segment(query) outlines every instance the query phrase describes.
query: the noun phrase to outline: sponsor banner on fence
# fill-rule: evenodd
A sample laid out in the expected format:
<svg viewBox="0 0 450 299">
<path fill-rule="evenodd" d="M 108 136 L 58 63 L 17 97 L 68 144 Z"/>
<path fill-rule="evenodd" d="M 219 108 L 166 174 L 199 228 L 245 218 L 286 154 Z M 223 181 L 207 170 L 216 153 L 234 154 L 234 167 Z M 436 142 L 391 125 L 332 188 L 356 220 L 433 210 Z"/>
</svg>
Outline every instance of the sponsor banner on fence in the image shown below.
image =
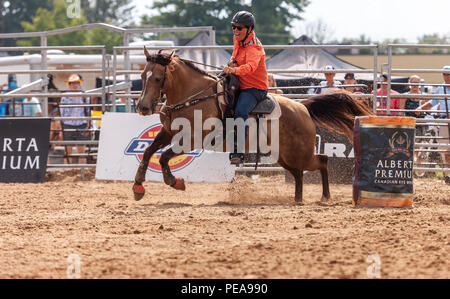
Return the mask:
<svg viewBox="0 0 450 299">
<path fill-rule="evenodd" d="M 355 159 L 353 144 L 343 135 L 328 130 L 322 127 L 316 127 L 316 141 L 315 148 L 317 154 L 326 154 L 328 157 L 328 167 L 329 183 L 338 184 L 351 184 L 353 181 L 354 163 Z M 321 179 L 320 170 L 304 172 L 304 182 L 306 183 L 321 184 L 322 180 Z M 286 181 L 295 181 L 290 173 L 286 173 Z"/>
<path fill-rule="evenodd" d="M 96 178 L 102 180 L 121 180 L 134 181 L 135 175 L 145 150 L 152 142 L 162 127 L 158 113 L 147 117 L 134 113 L 107 113 L 102 118 L 102 122 L 96 170 Z M 184 155 L 177 156 L 170 160 L 169 165 L 174 176 L 181 177 L 190 182 L 230 182 L 235 176 L 235 166 L 230 164 L 228 153 L 211 152 L 199 149 Z M 146 181 L 163 181 L 159 159 L 162 151 L 158 151 L 151 157 L 146 176 Z"/>
<path fill-rule="evenodd" d="M 43 119 L 10 118 L 6 119 L 0 119 L 0 182 L 11 183 L 39 183 L 45 181 L 45 177 L 49 145 L 50 119 Z"/>
</svg>

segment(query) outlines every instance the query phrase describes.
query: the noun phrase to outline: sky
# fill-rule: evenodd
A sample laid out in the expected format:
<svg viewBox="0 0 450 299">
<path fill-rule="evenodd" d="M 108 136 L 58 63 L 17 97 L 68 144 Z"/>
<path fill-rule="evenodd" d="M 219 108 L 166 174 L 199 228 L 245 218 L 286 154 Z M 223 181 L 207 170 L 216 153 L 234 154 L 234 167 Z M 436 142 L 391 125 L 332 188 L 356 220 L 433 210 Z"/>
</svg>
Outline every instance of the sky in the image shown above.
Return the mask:
<svg viewBox="0 0 450 299">
<path fill-rule="evenodd" d="M 357 38 L 363 34 L 372 41 L 382 41 L 386 39 L 402 38 L 411 43 L 417 43 L 417 38 L 426 34 L 437 33 L 441 36 L 445 34 L 450 35 L 450 0 L 311 0 L 302 15 L 303 21 L 294 23 L 292 32 L 296 38 L 305 33 L 305 24 L 316 24 L 319 20 L 326 25 L 326 36 L 333 40 L 341 40 L 345 38 Z M 138 10 L 138 15 L 145 13 L 152 14 L 156 13 L 144 7 L 154 2 L 150 0 L 144 1 L 133 0 Z"/>
</svg>

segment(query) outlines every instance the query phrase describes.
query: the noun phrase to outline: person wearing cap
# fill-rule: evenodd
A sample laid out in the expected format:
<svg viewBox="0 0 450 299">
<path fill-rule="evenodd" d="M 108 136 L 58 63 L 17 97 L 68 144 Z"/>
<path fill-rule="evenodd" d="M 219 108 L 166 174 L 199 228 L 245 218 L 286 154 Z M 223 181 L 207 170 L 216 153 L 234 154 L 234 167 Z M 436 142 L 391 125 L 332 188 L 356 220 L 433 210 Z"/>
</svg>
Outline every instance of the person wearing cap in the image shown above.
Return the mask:
<svg viewBox="0 0 450 299">
<path fill-rule="evenodd" d="M 344 77 L 344 85 L 355 85 L 358 83 L 355 77 L 354 73 L 346 73 Z M 365 93 L 365 90 L 362 88 L 358 86 L 348 86 L 350 87 L 345 87 L 345 91 L 346 90 L 352 93 Z"/>
<path fill-rule="evenodd" d="M 88 131 L 82 131 L 89 129 L 90 126 L 87 120 L 76 119 L 74 120 L 62 120 L 61 124 L 64 131 L 63 136 L 64 140 L 68 141 L 81 140 L 88 140 Z M 89 98 L 77 97 L 62 97 L 60 103 L 60 113 L 61 117 L 83 117 L 90 116 L 90 109 L 86 107 L 64 107 L 64 105 L 77 105 L 89 104 Z M 68 79 L 66 83 L 70 90 L 70 92 L 82 92 L 82 77 L 77 74 L 73 74 Z M 86 158 L 79 159 L 76 157 L 69 157 L 69 163 L 78 163 L 78 160 L 82 164 L 86 163 Z M 76 146 L 78 155 L 85 153 L 85 145 Z M 73 153 L 73 149 L 70 145 L 66 147 L 67 153 L 69 155 Z"/>
<path fill-rule="evenodd" d="M 335 69 L 334 67 L 330 65 L 326 65 L 324 68 L 324 73 L 326 80 L 320 82 L 319 85 L 320 87 L 316 89 L 316 94 L 321 94 L 335 90 L 337 87 L 342 85 L 340 81 L 336 80 L 334 80 L 335 75 L 336 74 L 332 72 L 328 72 L 326 71 L 331 71 Z"/>
<path fill-rule="evenodd" d="M 442 100 L 437 98 L 432 99 L 421 106 L 417 109 L 426 110 L 438 110 L 440 111 L 437 116 L 440 118 L 450 118 L 450 86 L 441 85 L 435 90 L 434 94 L 443 96 Z M 439 142 L 445 144 L 450 144 L 449 133 L 449 124 L 445 125 L 444 124 L 440 126 L 439 135 L 444 138 L 439 139 Z M 443 74 L 444 84 L 450 85 L 450 65 L 443 66 Z M 444 163 L 450 163 L 450 153 L 448 151 L 443 154 L 444 158 Z M 445 178 L 445 182 L 450 185 L 450 174 L 446 174 Z"/>
<path fill-rule="evenodd" d="M 388 75 L 387 73 L 383 73 L 380 79 L 383 83 L 379 89 L 377 89 L 377 108 L 380 109 L 387 109 L 387 96 L 388 92 L 387 89 Z M 390 109 L 403 109 L 404 107 L 404 100 L 403 100 L 396 98 L 392 98 L 391 96 L 390 104 Z M 390 115 L 402 115 L 405 113 L 401 112 L 396 112 L 392 111 L 391 110 Z M 377 114 L 386 115 L 388 111 L 377 111 Z M 391 88 L 390 93 L 391 95 L 400 94 Z"/>
<path fill-rule="evenodd" d="M 23 112 L 24 116 L 35 117 L 41 117 L 42 115 L 42 111 L 39 99 L 30 95 L 30 96 L 25 98 L 23 102 Z M 31 91 L 27 93 L 31 94 Z"/>
<path fill-rule="evenodd" d="M 437 115 L 441 118 L 446 118 L 448 117 L 447 110 L 447 106 L 449 110 L 448 112 L 450 112 L 450 86 L 445 86 L 445 90 L 443 85 L 438 87 L 437 88 L 434 93 L 435 94 L 443 95 L 444 99 L 439 99 L 435 98 L 431 100 L 421 108 L 424 110 L 429 110 L 433 107 L 436 107 L 435 111 L 436 110 L 440 110 L 441 112 Z M 443 67 L 443 74 L 444 84 L 450 85 L 450 65 L 448 65 Z M 446 106 L 446 102 L 445 97 L 447 100 L 447 104 Z"/>
<path fill-rule="evenodd" d="M 254 31 L 255 25 L 255 18 L 249 11 L 240 11 L 234 15 L 231 23 L 234 37 L 234 42 L 233 53 L 229 63 L 222 71 L 226 74 L 234 74 L 239 78 L 240 84 L 240 93 L 236 103 L 234 114 L 235 119 L 247 120 L 250 112 L 254 109 L 258 102 L 264 99 L 267 93 L 268 87 L 268 76 L 265 61 L 265 52 L 262 44 L 256 36 Z M 243 159 L 245 140 L 248 132 L 248 128 L 246 125 L 244 140 L 241 139 L 237 141 L 238 148 L 230 155 L 230 159 L 233 164 L 239 164 Z"/>
</svg>

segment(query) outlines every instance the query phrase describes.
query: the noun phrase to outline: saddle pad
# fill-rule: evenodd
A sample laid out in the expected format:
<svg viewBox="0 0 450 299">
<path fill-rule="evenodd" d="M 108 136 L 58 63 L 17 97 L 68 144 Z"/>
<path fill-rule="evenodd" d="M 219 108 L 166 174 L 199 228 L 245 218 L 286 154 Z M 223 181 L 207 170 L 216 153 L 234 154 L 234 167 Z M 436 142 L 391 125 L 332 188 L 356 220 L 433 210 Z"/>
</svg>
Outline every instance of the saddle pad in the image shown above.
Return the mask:
<svg viewBox="0 0 450 299">
<path fill-rule="evenodd" d="M 269 114 L 274 110 L 276 101 L 271 94 L 267 94 L 265 98 L 260 102 L 256 105 L 256 107 L 252 110 L 251 114 Z"/>
<path fill-rule="evenodd" d="M 271 113 L 256 113 L 254 112 L 256 108 L 250 113 L 250 116 L 253 117 L 257 117 L 257 114 L 264 114 L 264 117 L 268 120 L 273 120 L 278 119 L 280 118 L 282 114 L 280 105 L 279 103 L 274 96 L 270 95 L 271 99 L 272 97 L 273 105 L 274 105 Z"/>
</svg>

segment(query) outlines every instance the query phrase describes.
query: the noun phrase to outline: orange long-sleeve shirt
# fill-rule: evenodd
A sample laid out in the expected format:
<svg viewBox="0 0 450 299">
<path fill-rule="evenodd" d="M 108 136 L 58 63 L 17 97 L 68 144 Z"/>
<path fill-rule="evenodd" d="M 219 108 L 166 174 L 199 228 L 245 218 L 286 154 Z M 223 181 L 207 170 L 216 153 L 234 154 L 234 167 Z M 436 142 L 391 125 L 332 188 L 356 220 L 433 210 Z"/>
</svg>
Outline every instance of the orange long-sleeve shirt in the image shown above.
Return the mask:
<svg viewBox="0 0 450 299">
<path fill-rule="evenodd" d="M 263 90 L 268 90 L 268 77 L 265 62 L 265 52 L 261 43 L 253 31 L 244 42 L 239 42 L 234 36 L 234 48 L 232 58 L 237 62 L 236 73 L 241 83 L 241 89 L 255 88 Z"/>
</svg>

